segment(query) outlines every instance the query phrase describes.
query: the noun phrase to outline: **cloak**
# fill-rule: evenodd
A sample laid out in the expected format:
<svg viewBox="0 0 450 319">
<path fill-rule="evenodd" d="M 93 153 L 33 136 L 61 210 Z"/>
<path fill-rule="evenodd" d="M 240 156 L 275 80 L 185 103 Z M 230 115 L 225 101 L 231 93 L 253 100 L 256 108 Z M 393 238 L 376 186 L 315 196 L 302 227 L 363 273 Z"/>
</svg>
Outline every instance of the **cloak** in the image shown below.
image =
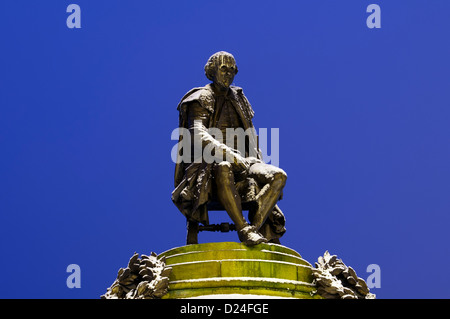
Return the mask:
<svg viewBox="0 0 450 319">
<path fill-rule="evenodd" d="M 201 223 L 205 225 L 209 225 L 207 205 L 215 195 L 212 192 L 212 172 L 214 163 L 207 163 L 203 161 L 199 163 L 194 162 L 190 163 L 186 163 L 180 160 L 183 135 L 180 134 L 178 146 L 178 157 L 175 169 L 175 178 L 174 182 L 175 188 L 172 194 L 172 200 L 177 207 L 187 218 Z M 215 127 L 218 121 L 218 112 L 215 112 L 215 93 L 212 87 L 212 83 L 205 86 L 194 88 L 187 92 L 180 101 L 177 108 L 179 112 L 179 128 L 187 128 L 188 124 L 187 111 L 190 103 L 197 102 L 200 106 L 208 111 L 207 129 Z M 258 140 L 252 122 L 254 112 L 250 104 L 244 94 L 242 88 L 235 86 L 230 86 L 230 91 L 228 97 L 236 111 L 246 132 L 251 132 L 252 134 L 247 135 L 249 139 L 249 147 L 254 148 L 255 152 L 257 158 L 262 160 L 262 156 L 258 146 Z M 261 231 L 268 239 L 281 237 L 285 231 L 285 222 L 284 215 L 276 204 L 272 214 L 268 218 L 265 224 L 261 227 Z M 248 178 L 236 185 L 238 191 L 242 198 L 243 202 L 249 202 L 253 200 L 256 195 L 264 185 L 258 185 L 252 178 Z"/>
</svg>

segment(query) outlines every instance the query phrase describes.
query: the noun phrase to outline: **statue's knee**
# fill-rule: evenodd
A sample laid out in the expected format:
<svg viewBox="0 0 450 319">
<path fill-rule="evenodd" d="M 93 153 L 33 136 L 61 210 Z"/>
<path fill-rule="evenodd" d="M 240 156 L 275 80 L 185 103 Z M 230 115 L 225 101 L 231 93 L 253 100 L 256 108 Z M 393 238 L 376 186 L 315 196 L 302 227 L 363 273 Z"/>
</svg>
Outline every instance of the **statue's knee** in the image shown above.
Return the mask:
<svg viewBox="0 0 450 319">
<path fill-rule="evenodd" d="M 274 176 L 274 181 L 280 184 L 282 185 L 280 186 L 284 186 L 286 183 L 287 178 L 287 174 L 281 169 L 279 171 L 275 172 L 273 176 Z"/>
<path fill-rule="evenodd" d="M 226 161 L 224 161 L 217 164 L 215 170 L 216 179 L 220 180 L 229 179 L 232 173 L 232 168 L 230 163 Z"/>
<path fill-rule="evenodd" d="M 221 171 L 231 171 L 232 167 L 230 162 L 226 161 L 223 161 L 219 163 L 216 166 L 216 170 Z"/>
</svg>

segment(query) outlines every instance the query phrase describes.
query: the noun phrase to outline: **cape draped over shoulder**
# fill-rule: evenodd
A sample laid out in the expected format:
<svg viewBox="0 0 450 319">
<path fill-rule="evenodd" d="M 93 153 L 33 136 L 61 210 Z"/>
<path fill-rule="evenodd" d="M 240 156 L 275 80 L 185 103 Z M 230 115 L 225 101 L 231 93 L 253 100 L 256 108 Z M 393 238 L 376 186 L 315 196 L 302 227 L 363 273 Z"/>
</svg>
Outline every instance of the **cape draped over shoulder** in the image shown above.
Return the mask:
<svg viewBox="0 0 450 319">
<path fill-rule="evenodd" d="M 199 222 L 205 225 L 209 224 L 207 209 L 207 205 L 212 197 L 212 174 L 213 164 L 203 161 L 200 163 L 186 163 L 179 160 L 183 136 L 180 134 L 178 146 L 177 161 L 175 168 L 174 184 L 175 188 L 172 194 L 172 200 L 179 210 L 188 218 Z M 201 107 L 207 110 L 209 115 L 207 128 L 212 128 L 216 126 L 218 120 L 215 114 L 215 94 L 211 83 L 203 87 L 197 87 L 192 89 L 185 94 L 177 106 L 179 113 L 179 127 L 188 129 L 188 109 L 190 104 L 194 102 L 198 103 Z M 229 97 L 243 125 L 244 130 L 252 129 L 255 133 L 252 121 L 254 112 L 249 102 L 243 92 L 242 88 L 235 86 L 230 86 L 230 92 Z M 267 232 L 271 232 L 271 237 L 278 238 L 282 236 L 285 232 L 284 223 L 285 225 L 284 216 L 276 204 L 272 215 L 267 220 Z M 261 154 L 257 148 L 258 143 L 256 134 L 249 134 L 250 144 L 255 146 L 257 157 L 262 160 Z M 249 189 L 247 194 L 254 194 L 258 191 L 254 189 Z M 257 186 L 255 182 L 249 182 L 247 186 Z"/>
</svg>

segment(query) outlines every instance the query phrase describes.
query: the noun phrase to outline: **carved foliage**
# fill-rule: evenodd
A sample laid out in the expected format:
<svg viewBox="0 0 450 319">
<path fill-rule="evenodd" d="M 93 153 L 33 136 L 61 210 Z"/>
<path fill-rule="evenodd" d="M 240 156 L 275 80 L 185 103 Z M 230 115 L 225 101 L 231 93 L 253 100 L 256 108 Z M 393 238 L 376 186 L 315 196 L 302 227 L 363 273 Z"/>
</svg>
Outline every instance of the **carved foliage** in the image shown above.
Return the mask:
<svg viewBox="0 0 450 319">
<path fill-rule="evenodd" d="M 139 254 L 135 253 L 130 260 L 127 268 L 121 268 L 118 273 L 117 278 L 110 288 L 108 288 L 106 293 L 100 297 L 103 299 L 159 299 L 167 293 L 168 289 L 169 278 L 172 268 L 165 266 L 165 257 L 158 259 L 156 254 L 152 252 L 150 256 L 142 255 L 139 259 Z"/>
<path fill-rule="evenodd" d="M 328 251 L 326 251 L 323 257 L 319 257 L 313 269 L 313 274 L 317 288 L 317 293 L 327 299 L 375 299 L 375 295 L 369 292 L 369 289 L 365 281 L 357 276 L 353 268 L 347 266 L 335 255 L 330 255 Z"/>
</svg>

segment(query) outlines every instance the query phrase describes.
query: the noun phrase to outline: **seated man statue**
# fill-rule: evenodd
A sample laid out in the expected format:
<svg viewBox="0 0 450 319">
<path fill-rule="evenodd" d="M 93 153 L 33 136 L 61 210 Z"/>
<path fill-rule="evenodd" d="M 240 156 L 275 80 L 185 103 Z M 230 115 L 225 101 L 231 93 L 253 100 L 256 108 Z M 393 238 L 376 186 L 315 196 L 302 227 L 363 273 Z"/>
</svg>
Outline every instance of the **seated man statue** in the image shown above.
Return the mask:
<svg viewBox="0 0 450 319">
<path fill-rule="evenodd" d="M 186 217 L 188 223 L 209 225 L 207 207 L 211 201 L 219 202 L 226 211 L 236 227 L 240 241 L 247 245 L 254 245 L 265 242 L 279 243 L 279 239 L 285 232 L 285 219 L 276 202 L 281 199 L 287 176 L 283 170 L 275 166 L 263 163 L 252 121 L 254 113 L 241 88 L 231 85 L 238 70 L 234 57 L 229 53 L 222 51 L 212 55 L 205 66 L 205 75 L 213 82 L 203 87 L 191 89 L 181 100 L 178 106 L 179 114 L 179 126 L 190 134 L 188 148 L 182 141 L 187 137 L 180 134 L 175 175 L 175 189 L 172 194 L 172 201 Z M 243 202 L 250 206 L 247 223 L 242 211 Z M 179 160 L 185 151 L 193 155 L 189 159 Z M 230 130 L 234 132 L 245 132 L 245 136 L 238 134 L 230 137 Z M 205 155 L 207 149 L 214 160 L 206 160 Z M 188 237 L 187 244 L 197 243 Z M 244 145 L 245 150 L 238 146 Z"/>
</svg>

